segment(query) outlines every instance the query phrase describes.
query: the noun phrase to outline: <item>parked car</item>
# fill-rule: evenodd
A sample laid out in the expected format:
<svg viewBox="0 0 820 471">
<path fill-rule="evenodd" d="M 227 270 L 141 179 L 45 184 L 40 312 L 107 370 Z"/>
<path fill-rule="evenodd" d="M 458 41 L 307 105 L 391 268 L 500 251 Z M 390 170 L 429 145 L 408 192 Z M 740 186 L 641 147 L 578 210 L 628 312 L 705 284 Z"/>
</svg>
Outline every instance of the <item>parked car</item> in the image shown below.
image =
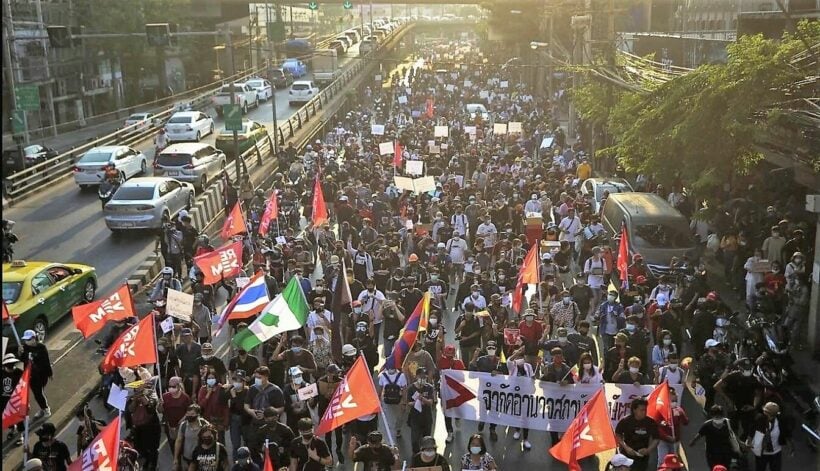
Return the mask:
<svg viewBox="0 0 820 471">
<path fill-rule="evenodd" d="M 305 63 L 298 59 L 292 58 L 285 60 L 282 65 L 282 69 L 288 72 L 296 79 L 303 77 L 307 74 L 307 67 Z"/>
<path fill-rule="evenodd" d="M 73 173 L 75 183 L 82 189 L 100 184 L 104 177 L 106 171 L 113 167 L 119 171 L 123 181 L 138 174 L 144 175 L 147 169 L 147 157 L 141 152 L 127 146 L 103 146 L 90 149 L 82 156 L 74 166 Z"/>
<path fill-rule="evenodd" d="M 198 141 L 204 136 L 214 132 L 214 123 L 212 118 L 204 113 L 196 111 L 176 112 L 168 121 L 165 126 L 167 138 L 169 142 L 180 141 Z"/>
<path fill-rule="evenodd" d="M 275 68 L 271 70 L 269 79 L 277 89 L 282 88 L 282 89 L 286 88 L 292 84 L 294 80 L 291 73 L 281 68 Z"/>
<path fill-rule="evenodd" d="M 289 93 L 289 103 L 290 105 L 308 102 L 319 93 L 319 88 L 311 81 L 295 81 L 291 86 Z"/>
<path fill-rule="evenodd" d="M 41 261 L 31 261 L 15 260 L 10 263 L 2 263 L 2 295 L 11 316 L 14 320 L 14 327 L 19 332 L 30 329 L 35 331 L 41 341 L 45 338 L 49 328 L 71 311 L 72 307 L 78 304 L 92 302 L 95 298 L 98 285 L 95 267 L 71 263 L 56 263 Z M 8 323 L 4 322 L 3 337 L 10 339 L 10 343 L 14 346 L 15 338 Z"/>
<path fill-rule="evenodd" d="M 26 168 L 43 162 L 59 155 L 59 152 L 49 147 L 37 144 L 27 146 L 23 150 L 23 158 Z"/>
<path fill-rule="evenodd" d="M 147 113 L 134 113 L 127 118 L 124 123 L 125 132 L 130 134 L 135 132 L 144 131 L 149 129 L 156 124 L 155 113 L 145 112 Z"/>
<path fill-rule="evenodd" d="M 259 78 L 260 79 L 251 79 L 245 82 L 249 87 L 253 88 L 256 92 L 258 101 L 266 101 L 273 96 L 273 91 L 271 83 L 267 80 Z"/>
<path fill-rule="evenodd" d="M 243 122 L 243 130 L 237 132 L 238 154 L 240 155 L 252 147 L 255 143 L 263 140 L 267 135 L 267 130 L 263 125 L 257 122 L 248 120 Z M 221 151 L 230 159 L 235 158 L 237 154 L 234 149 L 233 138 L 233 131 L 226 130 L 222 130 L 215 140 L 215 148 Z"/>
<path fill-rule="evenodd" d="M 224 107 L 231 104 L 232 96 L 233 93 L 233 104 L 239 106 L 243 114 L 246 114 L 250 108 L 257 108 L 260 100 L 257 90 L 246 83 L 240 83 L 238 82 L 231 85 L 223 85 L 213 98 L 213 103 L 218 116 L 222 116 Z"/>
<path fill-rule="evenodd" d="M 195 198 L 195 190 L 193 185 L 172 178 L 162 177 L 140 177 L 125 182 L 117 191 L 103 209 L 106 226 L 115 234 L 124 230 L 145 229 L 160 229 L 165 223 L 169 222 L 183 209 L 189 209 L 193 206 Z"/>
<path fill-rule="evenodd" d="M 361 37 L 357 30 L 353 29 L 344 32 L 345 35 L 351 40 L 352 44 L 355 44 L 359 42 Z"/>
<path fill-rule="evenodd" d="M 346 51 L 347 50 L 343 43 L 341 41 L 337 40 L 332 40 L 328 45 L 328 50 L 332 50 L 336 51 L 336 56 L 339 57 L 343 55 Z"/>
<path fill-rule="evenodd" d="M 476 117 L 480 117 L 483 121 L 488 122 L 490 119 L 490 115 L 486 108 L 483 104 L 477 103 L 466 104 L 465 107 L 466 112 L 469 114 L 471 120 L 475 120 Z"/>
<path fill-rule="evenodd" d="M 343 34 L 336 37 L 335 40 L 342 42 L 345 46 L 345 50 L 347 50 L 351 47 L 353 46 L 353 42 L 347 35 Z"/>
<path fill-rule="evenodd" d="M 589 201 L 593 208 L 594 213 L 598 213 L 600 209 L 604 192 L 607 191 L 611 194 L 632 192 L 634 191 L 629 182 L 621 178 L 590 178 L 581 183 L 581 194 Z"/>
<path fill-rule="evenodd" d="M 225 167 L 227 159 L 225 153 L 208 144 L 202 143 L 183 143 L 170 145 L 161 151 L 154 163 L 154 175 L 171 177 L 184 182 L 191 182 L 200 189 L 205 187 L 210 180 L 218 177 Z"/>
</svg>

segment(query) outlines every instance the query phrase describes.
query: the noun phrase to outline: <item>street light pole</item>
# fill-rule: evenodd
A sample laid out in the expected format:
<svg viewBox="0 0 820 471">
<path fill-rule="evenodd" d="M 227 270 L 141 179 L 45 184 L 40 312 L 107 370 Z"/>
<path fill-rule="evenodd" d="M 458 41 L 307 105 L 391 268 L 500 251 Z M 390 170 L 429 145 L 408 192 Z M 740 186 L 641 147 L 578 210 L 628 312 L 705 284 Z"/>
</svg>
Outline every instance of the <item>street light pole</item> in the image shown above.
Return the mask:
<svg viewBox="0 0 820 471">
<path fill-rule="evenodd" d="M 232 78 L 228 85 L 230 92 L 230 101 L 231 109 L 233 109 L 236 104 L 236 92 L 233 75 L 235 74 L 235 68 L 232 39 L 232 37 L 229 27 L 225 32 L 226 49 L 228 66 L 230 69 L 229 77 L 233 77 Z M 238 132 L 234 129 L 232 132 L 232 136 L 235 164 L 236 181 L 241 184 L 241 169 L 240 156 L 238 142 Z"/>
<path fill-rule="evenodd" d="M 273 133 L 272 149 L 274 156 L 278 156 L 278 138 L 279 140 L 276 99 L 277 99 L 275 86 L 271 83 L 272 89 L 271 103 L 272 111 Z M 276 51 L 276 41 L 271 41 L 271 38 L 269 38 L 271 45 L 272 57 L 268 64 L 268 68 L 269 72 L 268 76 L 272 81 L 275 60 L 277 56 Z M 278 22 L 281 21 L 280 12 L 278 3 L 274 3 L 274 21 Z"/>
</svg>

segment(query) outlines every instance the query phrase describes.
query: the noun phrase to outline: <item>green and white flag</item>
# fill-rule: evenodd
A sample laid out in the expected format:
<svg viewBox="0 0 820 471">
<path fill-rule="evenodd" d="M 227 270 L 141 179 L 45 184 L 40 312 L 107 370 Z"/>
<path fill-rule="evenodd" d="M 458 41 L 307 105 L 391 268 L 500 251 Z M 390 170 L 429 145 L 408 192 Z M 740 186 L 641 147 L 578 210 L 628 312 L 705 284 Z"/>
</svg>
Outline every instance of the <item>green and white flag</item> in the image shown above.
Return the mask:
<svg viewBox="0 0 820 471">
<path fill-rule="evenodd" d="M 292 277 L 281 294 L 277 295 L 263 310 L 252 324 L 247 328 L 237 333 L 233 340 L 234 344 L 239 348 L 249 351 L 253 348 L 281 333 L 298 329 L 306 324 L 309 310 L 303 291 L 296 277 Z"/>
</svg>

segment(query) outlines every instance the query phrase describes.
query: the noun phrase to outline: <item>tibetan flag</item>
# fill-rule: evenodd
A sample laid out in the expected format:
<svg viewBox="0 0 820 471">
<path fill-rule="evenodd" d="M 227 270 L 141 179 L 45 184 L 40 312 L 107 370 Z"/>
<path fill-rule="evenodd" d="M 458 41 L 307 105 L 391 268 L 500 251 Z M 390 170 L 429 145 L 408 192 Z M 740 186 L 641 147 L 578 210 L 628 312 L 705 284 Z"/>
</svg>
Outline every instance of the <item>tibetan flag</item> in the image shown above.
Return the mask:
<svg viewBox="0 0 820 471">
<path fill-rule="evenodd" d="M 397 168 L 401 168 L 403 161 L 403 147 L 400 142 L 401 141 L 396 140 L 394 144 L 393 166 Z"/>
<path fill-rule="evenodd" d="M 621 283 L 621 288 L 628 289 L 629 246 L 628 234 L 625 223 L 622 223 L 621 232 L 618 251 L 617 266 Z"/>
<path fill-rule="evenodd" d="M 317 174 L 314 184 L 312 206 L 312 220 L 311 220 L 313 227 L 317 227 L 329 221 L 329 217 L 327 208 L 321 187 L 319 174 Z"/>
<path fill-rule="evenodd" d="M 157 356 L 154 314 L 149 314 L 138 323 L 122 333 L 109 348 L 101 364 L 102 370 L 107 373 L 111 372 L 120 367 L 132 367 L 145 364 L 152 364 L 158 361 Z"/>
<path fill-rule="evenodd" d="M 671 424 L 673 417 L 668 381 L 664 379 L 664 382 L 656 386 L 654 390 L 649 395 L 647 399 L 648 403 L 647 410 L 647 416 L 659 422 L 664 421 Z"/>
<path fill-rule="evenodd" d="M 238 201 L 232 209 L 226 218 L 220 233 L 222 240 L 226 241 L 233 236 L 238 234 L 247 233 L 248 231 L 245 222 L 240 203 Z"/>
<path fill-rule="evenodd" d="M 278 334 L 299 329 L 305 325 L 310 311 L 303 291 L 297 278 L 292 276 L 284 290 L 265 306 L 260 315 L 245 329 L 237 333 L 233 340 L 235 346 L 248 351 L 261 344 Z"/>
<path fill-rule="evenodd" d="M 321 436 L 345 424 L 361 417 L 381 412 L 380 400 L 374 385 L 371 372 L 363 355 L 360 355 L 336 389 L 325 412 L 315 432 L 315 436 Z"/>
<path fill-rule="evenodd" d="M 400 333 L 398 338 L 389 357 L 385 361 L 382 370 L 388 369 L 392 367 L 398 369 L 402 368 L 406 356 L 416 341 L 419 333 L 427 330 L 428 319 L 430 308 L 430 292 L 427 291 L 410 316 L 407 320 L 404 327 Z"/>
<path fill-rule="evenodd" d="M 11 395 L 3 411 L 2 418 L 2 428 L 7 429 L 25 420 L 29 412 L 30 396 L 30 383 L 31 367 L 29 364 L 26 368 Z"/>
<path fill-rule="evenodd" d="M 220 282 L 223 278 L 229 278 L 237 276 L 241 273 L 243 245 L 241 241 L 235 241 L 223 245 L 213 251 L 204 253 L 193 258 L 193 260 L 196 266 L 204 275 L 203 283 L 207 285 L 213 285 Z"/>
<path fill-rule="evenodd" d="M 235 319 L 244 319 L 260 313 L 270 301 L 264 276 L 264 272 L 260 271 L 252 277 L 248 282 L 223 310 L 217 322 L 218 326 L 216 330 L 219 331 L 228 320 Z"/>
<path fill-rule="evenodd" d="M 516 313 L 520 312 L 523 302 L 525 285 L 537 285 L 539 282 L 539 266 L 538 262 L 539 244 L 533 244 L 526 256 L 521 267 L 515 289 L 512 296 L 512 309 Z"/>
<path fill-rule="evenodd" d="M 263 237 L 267 235 L 271 221 L 278 219 L 278 196 L 276 190 L 273 190 L 269 198 L 262 216 L 259 227 L 258 232 Z"/>
<path fill-rule="evenodd" d="M 616 438 L 610 422 L 603 387 L 585 404 L 572 422 L 560 441 L 549 450 L 551 455 L 557 460 L 568 464 L 571 471 L 581 471 L 579 460 L 597 453 L 613 449 L 617 446 Z"/>
<path fill-rule="evenodd" d="M 105 326 L 105 322 L 120 320 L 136 316 L 136 312 L 134 308 L 129 285 L 123 284 L 119 289 L 106 298 L 86 304 L 75 306 L 72 309 L 72 316 L 76 327 L 86 339 L 93 335 Z"/>
<path fill-rule="evenodd" d="M 69 466 L 68 471 L 95 471 L 114 470 L 118 469 L 118 457 L 119 453 L 121 420 L 119 415 L 107 425 L 102 430 L 76 460 Z"/>
</svg>

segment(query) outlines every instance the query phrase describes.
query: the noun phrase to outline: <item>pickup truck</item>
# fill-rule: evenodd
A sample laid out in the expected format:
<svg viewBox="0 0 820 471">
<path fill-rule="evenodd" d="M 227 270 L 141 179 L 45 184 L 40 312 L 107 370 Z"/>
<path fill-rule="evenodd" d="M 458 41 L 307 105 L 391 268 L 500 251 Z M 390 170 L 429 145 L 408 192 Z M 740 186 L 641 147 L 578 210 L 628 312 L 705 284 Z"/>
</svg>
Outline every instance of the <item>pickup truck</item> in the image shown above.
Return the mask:
<svg viewBox="0 0 820 471">
<path fill-rule="evenodd" d="M 338 58 L 336 49 L 323 49 L 316 50 L 312 58 L 312 66 L 314 77 L 314 81 L 319 85 L 325 85 L 334 81 L 337 77 L 339 73 L 339 69 Z"/>
<path fill-rule="evenodd" d="M 247 113 L 250 107 L 258 108 L 259 102 L 257 92 L 254 88 L 245 83 L 235 83 L 232 85 L 223 85 L 213 98 L 213 103 L 219 117 L 223 115 L 223 107 L 231 104 L 231 97 L 232 89 L 235 96 L 234 103 L 240 106 L 243 114 Z"/>
</svg>

